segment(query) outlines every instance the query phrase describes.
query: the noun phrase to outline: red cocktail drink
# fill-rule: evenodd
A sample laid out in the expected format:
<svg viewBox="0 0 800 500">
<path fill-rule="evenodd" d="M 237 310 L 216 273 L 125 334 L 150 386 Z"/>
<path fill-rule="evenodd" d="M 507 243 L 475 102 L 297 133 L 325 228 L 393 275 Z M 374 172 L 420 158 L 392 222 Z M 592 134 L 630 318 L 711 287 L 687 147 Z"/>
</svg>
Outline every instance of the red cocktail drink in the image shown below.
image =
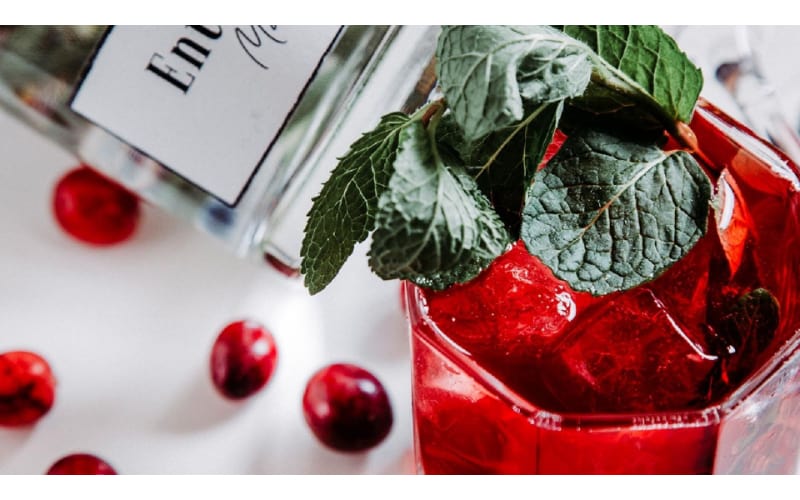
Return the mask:
<svg viewBox="0 0 800 500">
<path fill-rule="evenodd" d="M 405 291 L 412 333 L 416 456 L 421 473 L 607 473 L 793 473 L 797 468 L 800 438 L 800 174 L 793 164 L 740 125 L 701 100 L 691 125 L 703 152 L 699 158 L 715 186 L 717 209 L 711 212 L 708 232 L 689 254 L 657 279 L 631 290 L 598 297 L 572 290 L 518 243 L 472 282 L 435 293 L 406 284 Z"/>
</svg>

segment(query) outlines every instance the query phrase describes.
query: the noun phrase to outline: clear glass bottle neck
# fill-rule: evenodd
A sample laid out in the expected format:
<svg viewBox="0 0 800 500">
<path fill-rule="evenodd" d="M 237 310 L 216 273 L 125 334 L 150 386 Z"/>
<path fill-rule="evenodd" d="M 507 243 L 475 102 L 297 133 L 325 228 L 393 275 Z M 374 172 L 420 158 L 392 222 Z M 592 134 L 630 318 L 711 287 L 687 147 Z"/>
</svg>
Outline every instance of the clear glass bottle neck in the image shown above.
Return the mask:
<svg viewBox="0 0 800 500">
<path fill-rule="evenodd" d="M 236 254 L 283 266 L 290 271 L 298 266 L 302 231 L 310 202 L 337 161 L 360 134 L 372 127 L 383 114 L 399 110 L 412 111 L 424 103 L 434 84 L 432 62 L 438 27 L 356 26 L 343 28 L 277 138 L 236 205 L 226 204 L 104 129 L 76 114 L 69 105 L 77 81 L 91 59 L 95 46 L 102 41 L 107 27 L 57 26 L 23 26 L 0 29 L 0 105 L 74 154 L 78 159 L 109 175 L 144 198 L 218 238 Z M 245 96 L 245 100 L 265 98 L 261 96 Z"/>
</svg>

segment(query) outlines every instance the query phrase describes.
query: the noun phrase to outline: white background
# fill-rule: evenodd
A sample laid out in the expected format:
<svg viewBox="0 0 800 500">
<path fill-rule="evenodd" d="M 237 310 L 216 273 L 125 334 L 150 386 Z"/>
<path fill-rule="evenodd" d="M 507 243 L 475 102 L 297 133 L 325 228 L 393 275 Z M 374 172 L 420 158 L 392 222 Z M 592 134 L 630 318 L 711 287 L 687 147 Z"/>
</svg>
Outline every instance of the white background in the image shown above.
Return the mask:
<svg viewBox="0 0 800 500">
<path fill-rule="evenodd" d="M 309 297 L 301 285 L 271 271 L 231 257 L 216 242 L 154 208 L 146 207 L 138 234 L 131 241 L 113 248 L 93 248 L 72 240 L 57 227 L 49 211 L 52 186 L 74 163 L 73 159 L 0 112 L 0 352 L 23 348 L 41 353 L 50 361 L 58 381 L 56 404 L 51 412 L 34 427 L 24 430 L 0 429 L 0 474 L 39 474 L 63 454 L 81 451 L 95 453 L 108 460 L 122 474 L 222 473 L 233 474 L 264 473 L 401 473 L 413 471 L 408 336 L 400 309 L 397 284 L 382 282 L 368 272 L 363 247 L 359 247 L 333 285 L 319 296 Z M 355 362 L 371 370 L 385 383 L 394 407 L 395 424 L 387 440 L 369 453 L 346 455 L 327 450 L 315 440 L 302 418 L 301 399 L 306 381 L 318 368 L 337 361 Z M 208 358 L 214 338 L 227 322 L 243 317 L 259 319 L 273 331 L 280 352 L 277 371 L 264 391 L 242 404 L 227 402 L 214 392 L 208 374 Z M 775 65 L 770 69 L 786 102 L 790 120 L 796 124 L 797 101 L 795 64 Z M 706 69 L 706 95 L 736 115 L 736 110 Z M 708 37 L 691 36 L 683 47 L 705 62 Z"/>
<path fill-rule="evenodd" d="M 51 189 L 59 177 L 76 164 L 72 158 L 0 112 L 0 235 L 0 352 L 21 349 L 36 351 L 50 361 L 58 381 L 56 401 L 53 410 L 33 428 L 21 430 L 0 429 L 0 473 L 39 474 L 63 454 L 81 451 L 99 454 L 121 473 L 389 473 L 411 471 L 410 380 L 406 323 L 400 311 L 398 283 L 378 280 L 368 272 L 363 247 L 359 249 L 329 290 L 310 298 L 299 281 L 292 281 L 273 271 L 232 257 L 215 241 L 152 207 L 145 208 L 138 233 L 130 241 L 109 249 L 86 246 L 60 231 L 50 212 Z M 387 388 L 394 409 L 395 423 L 387 440 L 369 453 L 349 455 L 329 451 L 318 443 L 305 424 L 300 404 L 307 378 L 326 363 L 355 362 L 374 372 Z M 218 395 L 209 381 L 208 357 L 217 332 L 228 322 L 243 317 L 258 319 L 274 333 L 279 351 L 278 366 L 268 387 L 245 403 L 230 403 Z"/>
</svg>

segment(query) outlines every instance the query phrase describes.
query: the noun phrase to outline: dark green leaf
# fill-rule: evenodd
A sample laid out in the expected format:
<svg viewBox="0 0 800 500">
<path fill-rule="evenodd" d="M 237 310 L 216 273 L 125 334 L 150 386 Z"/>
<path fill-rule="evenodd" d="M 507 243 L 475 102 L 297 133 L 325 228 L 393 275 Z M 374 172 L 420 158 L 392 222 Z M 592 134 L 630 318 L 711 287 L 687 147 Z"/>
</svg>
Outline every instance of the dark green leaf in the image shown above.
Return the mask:
<svg viewBox="0 0 800 500">
<path fill-rule="evenodd" d="M 436 142 L 440 152 L 445 151 L 454 156 L 459 158 L 463 163 L 468 165 L 479 161 L 475 159 L 475 153 L 479 146 L 484 142 L 485 138 L 479 139 L 475 141 L 468 141 L 464 136 L 463 132 L 460 127 L 456 122 L 453 113 L 447 113 L 441 118 L 436 130 Z"/>
<path fill-rule="evenodd" d="M 703 83 L 702 73 L 680 49 L 672 38 L 656 26 L 631 25 L 601 25 L 595 26 L 573 25 L 561 27 L 565 33 L 586 44 L 600 57 L 601 61 L 595 60 L 591 83 L 585 95 L 575 100 L 575 104 L 594 113 L 629 113 L 635 105 L 642 105 L 669 129 L 669 121 L 689 122 Z M 636 110 L 634 115 L 640 115 L 642 111 Z"/>
<path fill-rule="evenodd" d="M 457 153 L 467 167 L 468 171 L 475 177 L 481 190 L 489 199 L 493 206 L 513 235 L 518 235 L 524 196 L 555 132 L 563 106 L 563 102 L 542 105 L 527 115 L 532 119 L 524 121 L 518 126 L 508 127 L 488 135 L 476 141 L 467 141 L 452 118 L 452 114 L 446 116 L 437 130 L 437 141 L 448 146 Z"/>
<path fill-rule="evenodd" d="M 462 168 L 445 165 L 421 122 L 413 122 L 400 133 L 399 149 L 394 164 L 394 173 L 385 192 L 380 199 L 376 230 L 373 234 L 370 255 L 370 265 L 375 273 L 385 279 L 406 279 L 430 288 L 441 289 L 455 283 L 467 281 L 475 276 L 507 247 L 509 239 L 502 223 L 476 185 L 474 181 Z"/>
<path fill-rule="evenodd" d="M 570 136 L 546 168 L 537 173 L 534 183 L 528 193 L 523 215 L 522 236 L 528 249 L 575 289 L 600 295 L 631 288 L 656 277 L 687 253 L 705 232 L 711 191 L 710 182 L 692 157 L 684 151 L 665 152 L 653 145 L 644 145 L 623 141 L 614 136 L 596 131 L 586 131 Z"/>
<path fill-rule="evenodd" d="M 590 52 L 584 45 L 547 26 L 518 27 L 496 26 L 455 26 L 443 28 L 437 48 L 437 69 L 442 89 L 448 104 L 468 140 L 473 140 L 523 120 L 524 101 L 535 107 L 543 103 L 554 102 L 581 94 L 586 86 L 591 73 Z"/>
<path fill-rule="evenodd" d="M 738 297 L 720 297 L 713 301 L 713 312 L 707 319 L 711 320 L 707 328 L 707 340 L 720 358 L 704 382 L 709 394 L 716 397 L 736 386 L 758 366 L 759 359 L 772 342 L 780 324 L 780 306 L 776 298 L 765 288 L 757 288 Z"/>
<path fill-rule="evenodd" d="M 759 353 L 765 350 L 774 337 L 779 325 L 780 309 L 777 299 L 767 290 L 763 288 L 759 288 L 741 296 L 729 318 L 728 333 L 731 343 L 740 351 L 747 351 Z"/>
<path fill-rule="evenodd" d="M 352 252 L 356 243 L 363 241 L 374 228 L 378 199 L 385 189 L 391 176 L 393 163 L 397 148 L 399 132 L 409 123 L 409 118 L 400 112 L 384 116 L 377 127 L 357 140 L 332 172 L 310 210 L 301 251 L 302 260 L 301 271 L 304 275 L 305 285 L 313 295 L 327 286 Z"/>
</svg>

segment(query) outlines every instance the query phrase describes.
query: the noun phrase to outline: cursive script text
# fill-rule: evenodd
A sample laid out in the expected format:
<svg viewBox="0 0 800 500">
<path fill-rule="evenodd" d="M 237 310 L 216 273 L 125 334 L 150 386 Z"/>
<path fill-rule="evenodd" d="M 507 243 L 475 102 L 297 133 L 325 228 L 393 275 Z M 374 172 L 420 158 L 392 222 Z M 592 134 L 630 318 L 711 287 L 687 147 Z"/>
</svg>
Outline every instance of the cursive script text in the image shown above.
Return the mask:
<svg viewBox="0 0 800 500">
<path fill-rule="evenodd" d="M 267 26 L 261 25 L 254 25 L 247 28 L 236 28 L 235 32 L 239 43 L 246 53 L 256 64 L 265 69 L 269 69 L 264 51 L 260 49 L 268 44 L 286 44 L 287 40 L 281 37 L 278 32 L 278 26 L 272 25 Z"/>
</svg>

